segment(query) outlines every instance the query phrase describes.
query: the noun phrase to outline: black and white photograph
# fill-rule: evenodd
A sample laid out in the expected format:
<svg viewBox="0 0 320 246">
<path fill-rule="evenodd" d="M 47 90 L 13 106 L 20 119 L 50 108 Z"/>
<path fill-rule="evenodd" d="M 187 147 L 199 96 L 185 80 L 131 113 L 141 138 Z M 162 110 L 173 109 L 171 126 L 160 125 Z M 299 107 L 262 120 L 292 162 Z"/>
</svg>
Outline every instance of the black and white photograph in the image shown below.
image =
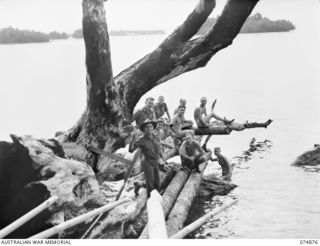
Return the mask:
<svg viewBox="0 0 320 246">
<path fill-rule="evenodd" d="M 88 242 L 97 245 L 119 242 L 111 239 L 124 239 L 122 243 L 148 243 L 148 239 L 180 239 L 169 244 L 195 242 L 222 245 L 256 245 L 261 243 L 285 245 L 320 245 L 320 56 L 320 0 L 0 0 L 0 244 L 81 245 Z"/>
</svg>

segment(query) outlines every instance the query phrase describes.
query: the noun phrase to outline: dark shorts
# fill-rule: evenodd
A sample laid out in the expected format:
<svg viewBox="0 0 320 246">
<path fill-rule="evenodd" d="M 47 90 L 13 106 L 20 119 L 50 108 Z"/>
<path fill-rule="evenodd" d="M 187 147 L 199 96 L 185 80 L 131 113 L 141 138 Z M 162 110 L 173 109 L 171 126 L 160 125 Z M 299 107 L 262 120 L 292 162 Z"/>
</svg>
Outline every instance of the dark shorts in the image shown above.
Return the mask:
<svg viewBox="0 0 320 246">
<path fill-rule="evenodd" d="M 197 168 L 198 168 L 199 164 L 202 164 L 200 163 L 204 162 L 204 155 L 200 154 L 198 155 L 197 156 L 194 161 L 188 160 L 190 159 L 181 158 L 181 161 L 182 165 L 186 167 L 191 170 Z"/>
</svg>

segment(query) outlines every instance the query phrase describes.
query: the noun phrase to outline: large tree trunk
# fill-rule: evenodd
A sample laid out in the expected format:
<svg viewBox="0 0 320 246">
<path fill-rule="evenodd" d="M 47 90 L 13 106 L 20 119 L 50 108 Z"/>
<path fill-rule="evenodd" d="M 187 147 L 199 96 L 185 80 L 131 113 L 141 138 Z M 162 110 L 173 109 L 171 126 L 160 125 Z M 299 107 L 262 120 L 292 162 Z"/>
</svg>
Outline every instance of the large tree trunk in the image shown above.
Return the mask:
<svg viewBox="0 0 320 246">
<path fill-rule="evenodd" d="M 81 118 L 65 136 L 64 141 L 72 141 L 84 145 L 91 145 L 112 152 L 126 144 L 131 128 L 127 128 L 131 121 L 132 114 L 135 106 L 141 97 L 147 92 L 156 86 L 172 78 L 205 65 L 215 53 L 231 44 L 233 40 L 237 35 L 245 21 L 252 11 L 258 0 L 229 0 L 226 5 L 221 16 L 207 34 L 198 38 L 190 40 L 197 32 L 215 7 L 215 0 L 200 0 L 193 11 L 179 27 L 161 43 L 159 47 L 122 72 L 114 78 L 112 70 L 108 31 L 103 0 L 83 0 L 83 33 L 86 50 L 86 62 L 87 74 L 86 78 L 87 88 L 87 107 Z M 96 155 L 88 152 L 86 160 L 94 169 L 98 159 Z"/>
</svg>

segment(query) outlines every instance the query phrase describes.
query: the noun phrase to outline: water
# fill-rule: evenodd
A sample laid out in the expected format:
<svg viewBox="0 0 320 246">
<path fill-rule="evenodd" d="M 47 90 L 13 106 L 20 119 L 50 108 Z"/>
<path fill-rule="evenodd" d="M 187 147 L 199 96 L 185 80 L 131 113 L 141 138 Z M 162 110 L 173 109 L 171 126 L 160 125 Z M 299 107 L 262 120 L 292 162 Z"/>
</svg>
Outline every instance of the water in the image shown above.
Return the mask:
<svg viewBox="0 0 320 246">
<path fill-rule="evenodd" d="M 239 203 L 220 216 L 215 223 L 207 225 L 210 235 L 205 237 L 220 238 L 320 238 L 320 194 L 319 190 L 320 174 L 290 165 L 297 156 L 319 142 L 320 130 L 320 117 L 318 113 L 320 102 L 320 54 L 319 47 L 320 35 L 300 25 L 300 29 L 287 33 L 252 34 L 240 35 L 230 47 L 218 53 L 206 67 L 183 75 L 150 91 L 147 96 L 164 95 L 171 111 L 178 105 L 179 97 L 187 98 L 187 118 L 192 118 L 193 109 L 198 105 L 200 96 L 207 96 L 210 103 L 217 97 L 216 113 L 242 122 L 246 120 L 262 122 L 270 118 L 275 121 L 266 129 L 252 129 L 241 132 L 234 132 L 229 136 L 215 136 L 210 142 L 210 147 L 220 146 L 223 154 L 231 158 L 240 155 L 245 150 L 253 137 L 259 141 L 270 140 L 273 145 L 271 149 L 254 157 L 244 164 L 247 169 L 236 172 L 232 181 L 239 186 L 229 195 L 239 199 Z M 85 106 L 85 67 L 83 41 L 72 39 L 40 44 L 0 45 L 0 65 L 1 69 L 0 92 L 0 139 L 8 141 L 10 132 L 20 135 L 28 133 L 40 138 L 52 137 L 55 131 L 69 129 L 80 116 Z M 112 37 L 111 42 L 114 73 L 116 74 L 157 46 L 164 36 L 137 37 Z M 310 20 L 309 26 L 314 25 L 314 31 L 317 25 Z M 142 105 L 145 97 L 142 97 L 138 106 Z"/>
</svg>

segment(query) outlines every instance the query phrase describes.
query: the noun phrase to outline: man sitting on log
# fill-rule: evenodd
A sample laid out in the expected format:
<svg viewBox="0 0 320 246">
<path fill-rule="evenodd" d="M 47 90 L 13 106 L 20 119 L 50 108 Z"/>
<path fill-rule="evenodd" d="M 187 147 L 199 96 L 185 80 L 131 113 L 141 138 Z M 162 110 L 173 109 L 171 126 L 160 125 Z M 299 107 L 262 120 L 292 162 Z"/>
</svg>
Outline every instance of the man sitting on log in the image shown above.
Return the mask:
<svg viewBox="0 0 320 246">
<path fill-rule="evenodd" d="M 150 197 L 150 192 L 154 189 L 158 190 L 160 193 L 159 164 L 163 165 L 164 164 L 162 151 L 160 143 L 159 138 L 154 135 L 153 130 L 157 127 L 157 122 L 147 119 L 140 125 L 140 130 L 144 133 L 138 140 L 136 134 L 133 134 L 132 140 L 129 146 L 129 152 L 133 152 L 135 149 L 140 148 L 142 153 L 145 157 L 142 162 L 142 167 L 145 177 L 148 197 Z"/>
<path fill-rule="evenodd" d="M 227 120 L 225 117 L 223 118 L 218 115 L 214 113 L 214 107 L 216 103 L 217 100 L 214 101 L 212 105 L 210 114 L 207 115 L 206 107 L 207 99 L 206 97 L 201 97 L 200 102 L 200 106 L 195 109 L 194 112 L 194 118 L 198 128 L 209 128 L 210 126 L 210 121 L 213 117 L 214 118 L 225 123 L 226 125 L 230 124 L 235 120 Z M 202 147 L 206 152 L 207 150 L 206 146 L 209 140 L 212 135 L 208 135 Z"/>
<path fill-rule="evenodd" d="M 186 106 L 186 102 L 187 104 L 186 99 L 180 99 L 178 107 L 175 109 L 173 115 L 179 114 L 178 113 L 180 105 L 181 106 L 187 107 Z"/>
<path fill-rule="evenodd" d="M 217 158 L 211 159 L 213 161 L 218 161 L 218 162 L 222 169 L 222 174 L 221 178 L 224 180 L 229 181 L 231 180 L 232 173 L 232 169 L 231 165 L 229 161 L 225 156 L 221 154 L 221 150 L 220 147 L 216 147 L 215 149 L 214 147 L 214 154 L 215 154 Z"/>
<path fill-rule="evenodd" d="M 143 108 L 134 113 L 132 120 L 135 121 L 137 129 L 138 128 L 140 128 L 140 126 L 146 119 L 155 120 L 156 120 L 156 118 L 153 106 L 154 106 L 154 98 L 150 97 L 149 96 L 146 100 L 145 105 Z"/>
<path fill-rule="evenodd" d="M 193 134 L 191 133 L 187 133 L 181 146 L 179 150 L 179 154 L 181 159 L 181 164 L 191 170 L 195 169 L 196 171 L 200 173 L 199 164 L 207 160 L 205 154 L 205 153 L 201 147 L 198 142 L 196 142 L 193 138 Z"/>
<path fill-rule="evenodd" d="M 194 130 L 188 129 L 183 129 L 185 121 L 184 115 L 186 107 L 184 106 L 179 106 L 178 114 L 175 115 L 172 121 L 172 133 L 174 137 L 182 140 L 186 135 L 187 133 L 191 133 L 194 134 Z"/>
</svg>

